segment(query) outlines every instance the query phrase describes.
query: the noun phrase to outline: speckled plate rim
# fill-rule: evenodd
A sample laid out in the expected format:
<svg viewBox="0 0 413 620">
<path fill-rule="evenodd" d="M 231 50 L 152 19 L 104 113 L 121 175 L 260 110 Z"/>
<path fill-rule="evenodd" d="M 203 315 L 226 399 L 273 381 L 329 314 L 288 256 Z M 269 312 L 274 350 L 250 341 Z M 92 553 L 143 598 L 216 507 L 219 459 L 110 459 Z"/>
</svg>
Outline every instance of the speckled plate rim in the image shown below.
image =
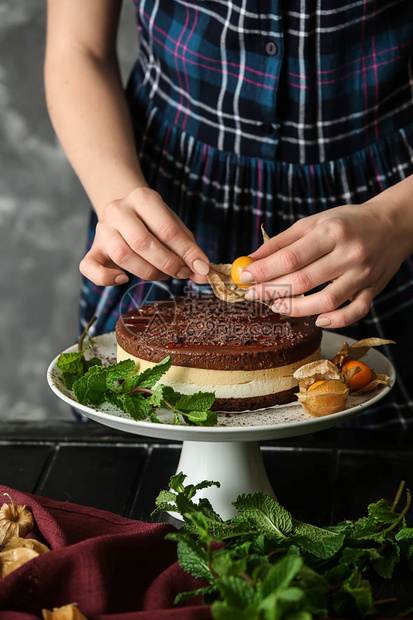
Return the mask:
<svg viewBox="0 0 413 620">
<path fill-rule="evenodd" d="M 256 441 L 295 436 L 314 432 L 335 426 L 361 413 L 364 409 L 373 405 L 384 397 L 394 385 L 396 375 L 395 370 L 389 359 L 376 349 L 372 349 L 362 358 L 378 372 L 390 375 L 390 387 L 379 388 L 369 395 L 364 395 L 364 401 L 349 407 L 342 412 L 319 418 L 313 418 L 304 413 L 300 404 L 282 405 L 254 412 L 230 414 L 219 414 L 219 424 L 225 421 L 226 425 L 211 427 L 177 426 L 168 423 L 158 424 L 147 421 L 134 421 L 121 412 L 115 413 L 110 412 L 110 406 L 106 405 L 95 409 L 81 404 L 68 394 L 60 379 L 61 373 L 57 366 L 58 355 L 50 364 L 47 371 L 47 381 L 53 392 L 62 400 L 74 408 L 81 411 L 90 418 L 109 427 L 131 433 L 157 438 L 184 441 Z M 114 332 L 97 336 L 95 345 L 91 351 L 93 355 L 116 358 L 116 341 Z M 339 350 L 344 340 L 351 344 L 354 340 L 337 333 L 323 330 L 322 357 L 330 357 Z M 308 418 L 284 423 L 271 423 L 271 416 L 278 417 L 282 414 Z M 253 424 L 246 424 L 249 414 L 253 414 L 255 420 Z M 77 345 L 73 345 L 64 352 L 77 351 Z M 227 423 L 233 416 L 238 425 Z"/>
</svg>

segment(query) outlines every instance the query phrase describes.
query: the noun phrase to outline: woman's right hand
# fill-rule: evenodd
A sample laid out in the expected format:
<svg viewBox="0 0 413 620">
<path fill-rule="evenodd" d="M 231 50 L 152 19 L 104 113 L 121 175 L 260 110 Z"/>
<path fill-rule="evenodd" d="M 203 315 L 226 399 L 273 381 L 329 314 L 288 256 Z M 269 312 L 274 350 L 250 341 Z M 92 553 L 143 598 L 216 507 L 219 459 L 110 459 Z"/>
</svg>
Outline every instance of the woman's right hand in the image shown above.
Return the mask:
<svg viewBox="0 0 413 620">
<path fill-rule="evenodd" d="M 196 243 L 193 235 L 180 219 L 164 202 L 158 193 L 146 187 L 137 187 L 126 198 L 112 201 L 105 207 L 97 225 L 95 237 L 92 247 L 82 260 L 79 267 L 82 274 L 97 285 L 108 286 L 126 283 L 129 279 L 125 271 L 133 274 L 145 280 L 166 280 L 169 276 L 182 279 L 190 278 L 201 285 L 207 281 L 206 276 L 209 270 L 209 260 Z"/>
</svg>

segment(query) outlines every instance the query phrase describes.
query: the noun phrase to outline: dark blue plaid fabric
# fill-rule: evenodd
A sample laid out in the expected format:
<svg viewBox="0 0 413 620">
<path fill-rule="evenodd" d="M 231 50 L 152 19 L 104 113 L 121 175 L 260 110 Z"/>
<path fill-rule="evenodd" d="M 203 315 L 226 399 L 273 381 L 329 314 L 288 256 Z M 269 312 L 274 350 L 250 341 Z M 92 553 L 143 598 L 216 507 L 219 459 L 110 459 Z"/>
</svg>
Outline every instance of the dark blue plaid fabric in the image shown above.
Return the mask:
<svg viewBox="0 0 413 620">
<path fill-rule="evenodd" d="M 291 0 L 281 3 L 270 0 L 144 0 L 136 2 L 140 35 L 140 52 L 127 89 L 139 156 L 146 179 L 193 232 L 212 262 L 230 262 L 237 256 L 250 253 L 261 243 L 260 226 L 262 222 L 270 235 L 277 234 L 302 217 L 342 204 L 360 204 L 413 173 L 413 7 L 410 0 L 337 2 L 322 0 Z M 410 355 L 413 345 L 413 261 L 411 256 L 375 301 L 368 316 L 342 332 L 357 339 L 375 335 L 396 340 L 398 345 L 383 350 L 396 366 L 399 381 L 388 397 L 354 422 L 365 425 L 407 425 L 413 422 L 413 386 Z M 97 313 L 96 333 L 112 331 L 118 315 L 144 302 L 180 294 L 209 291 L 190 282 L 174 280 L 164 283 L 146 283 L 132 275 L 128 285 L 117 287 L 98 287 L 85 280 L 82 287 L 80 328 Z M 97 218 L 92 211 L 87 247 L 91 247 Z"/>
<path fill-rule="evenodd" d="M 166 118 L 199 141 L 219 149 L 251 157 L 307 164 L 337 159 L 362 149 L 413 121 L 412 87 L 413 7 L 411 0 L 362 0 L 350 2 L 330 0 L 149 0 L 136 0 L 141 46 L 131 89 L 138 93 L 142 87 Z"/>
</svg>

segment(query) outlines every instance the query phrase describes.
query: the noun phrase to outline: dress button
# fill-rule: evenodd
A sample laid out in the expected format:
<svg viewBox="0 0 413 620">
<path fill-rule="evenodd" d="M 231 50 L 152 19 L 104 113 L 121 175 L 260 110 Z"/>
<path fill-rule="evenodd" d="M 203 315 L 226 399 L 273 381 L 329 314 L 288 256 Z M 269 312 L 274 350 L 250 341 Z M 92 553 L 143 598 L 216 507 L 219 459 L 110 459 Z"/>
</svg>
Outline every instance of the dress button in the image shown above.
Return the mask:
<svg viewBox="0 0 413 620">
<path fill-rule="evenodd" d="M 263 133 L 267 135 L 273 134 L 275 130 L 275 128 L 272 124 L 268 123 L 263 123 L 261 127 Z"/>
<path fill-rule="evenodd" d="M 278 52 L 278 47 L 276 43 L 272 41 L 268 41 L 265 45 L 265 51 L 268 56 L 275 56 Z"/>
</svg>

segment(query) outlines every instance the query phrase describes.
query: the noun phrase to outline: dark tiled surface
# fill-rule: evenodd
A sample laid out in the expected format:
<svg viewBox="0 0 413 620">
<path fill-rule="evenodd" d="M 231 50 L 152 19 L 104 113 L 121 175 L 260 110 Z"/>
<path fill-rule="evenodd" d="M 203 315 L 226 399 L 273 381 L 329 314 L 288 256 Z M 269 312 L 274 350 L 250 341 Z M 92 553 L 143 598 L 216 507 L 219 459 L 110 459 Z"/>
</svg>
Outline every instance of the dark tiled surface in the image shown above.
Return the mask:
<svg viewBox="0 0 413 620">
<path fill-rule="evenodd" d="M 47 461 L 52 457 L 54 450 L 53 446 L 49 445 L 32 445 L 18 444 L 11 442 L 10 444 L 0 445 L 0 476 L 1 484 L 15 488 L 25 492 L 33 492 L 34 489 L 41 473 L 46 466 Z"/>
<path fill-rule="evenodd" d="M 93 506 L 137 519 L 149 520 L 157 494 L 166 487 L 170 476 L 176 472 L 180 454 L 180 445 L 118 432 L 92 422 L 32 423 L 2 423 L 0 431 L 0 483 L 25 491 L 36 493 L 55 499 Z M 262 442 L 264 464 L 279 501 L 298 518 L 320 525 L 341 519 L 362 516 L 368 503 L 383 497 L 391 499 L 395 493 L 400 480 L 405 479 L 408 485 L 413 485 L 413 431 L 398 432 L 394 431 L 374 432 L 361 429 L 338 428 L 297 438 Z M 166 520 L 165 514 L 154 518 Z"/>
<path fill-rule="evenodd" d="M 123 514 L 127 507 L 131 490 L 134 486 L 135 480 L 141 479 L 141 472 L 147 456 L 147 451 L 145 447 L 101 445 L 97 444 L 83 445 L 73 445 L 57 444 L 53 460 L 36 487 L 36 493 L 56 500 L 73 502 Z"/>
</svg>

